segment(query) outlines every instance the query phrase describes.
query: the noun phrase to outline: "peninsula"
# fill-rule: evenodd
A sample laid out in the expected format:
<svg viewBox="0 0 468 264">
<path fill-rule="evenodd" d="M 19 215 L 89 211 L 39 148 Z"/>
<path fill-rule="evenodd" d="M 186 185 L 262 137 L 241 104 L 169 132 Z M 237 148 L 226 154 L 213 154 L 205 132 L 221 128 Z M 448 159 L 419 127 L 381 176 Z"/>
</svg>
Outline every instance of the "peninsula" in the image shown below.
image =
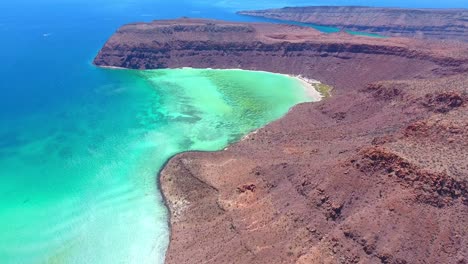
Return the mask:
<svg viewBox="0 0 468 264">
<path fill-rule="evenodd" d="M 239 14 L 281 20 L 309 23 L 317 25 L 330 26 L 337 27 L 343 30 L 358 31 L 362 32 L 375 33 L 388 36 L 401 36 L 417 38 L 455 40 L 468 41 L 468 9 L 414 9 L 386 8 L 351 6 L 335 7 L 337 6 L 311 6 L 309 7 L 287 7 L 279 9 L 275 9 L 248 11 L 240 11 Z"/>
<path fill-rule="evenodd" d="M 462 42 L 446 43 L 403 38 L 382 39 L 354 36 L 345 33 L 323 34 L 311 28 L 280 24 L 242 23 L 192 19 L 176 19 L 124 25 L 110 38 L 94 60 L 97 66 L 148 69 L 189 67 L 204 68 L 237 68 L 268 71 L 302 76 L 318 80 L 334 87 L 333 96 L 320 102 L 299 104 L 284 117 L 251 134 L 223 151 L 212 153 L 183 153 L 172 158 L 160 174 L 160 184 L 171 214 L 171 235 L 166 263 L 466 263 L 468 259 L 468 119 L 468 45 Z"/>
</svg>

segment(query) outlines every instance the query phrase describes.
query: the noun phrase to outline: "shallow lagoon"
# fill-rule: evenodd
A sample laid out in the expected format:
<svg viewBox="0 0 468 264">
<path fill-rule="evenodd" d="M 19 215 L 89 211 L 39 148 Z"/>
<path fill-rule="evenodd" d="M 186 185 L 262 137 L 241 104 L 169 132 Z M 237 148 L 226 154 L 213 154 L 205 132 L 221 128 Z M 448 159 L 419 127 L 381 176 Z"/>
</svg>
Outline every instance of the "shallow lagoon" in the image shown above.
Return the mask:
<svg viewBox="0 0 468 264">
<path fill-rule="evenodd" d="M 121 82 L 107 84 L 96 88 L 89 101 L 68 108 L 63 112 L 30 122 L 20 134 L 10 135 L 9 142 L 17 142 L 13 145 L 3 144 L 0 149 L 1 186 L 0 217 L 0 259 L 6 263 L 130 263 L 153 263 L 155 259 L 162 262 L 168 239 L 167 213 L 157 189 L 156 178 L 157 172 L 168 158 L 177 153 L 190 150 L 219 150 L 251 131 L 285 114 L 292 105 L 309 100 L 300 81 L 284 75 L 236 70 L 203 70 L 191 69 L 140 71 L 95 69 L 111 75 Z"/>
</svg>

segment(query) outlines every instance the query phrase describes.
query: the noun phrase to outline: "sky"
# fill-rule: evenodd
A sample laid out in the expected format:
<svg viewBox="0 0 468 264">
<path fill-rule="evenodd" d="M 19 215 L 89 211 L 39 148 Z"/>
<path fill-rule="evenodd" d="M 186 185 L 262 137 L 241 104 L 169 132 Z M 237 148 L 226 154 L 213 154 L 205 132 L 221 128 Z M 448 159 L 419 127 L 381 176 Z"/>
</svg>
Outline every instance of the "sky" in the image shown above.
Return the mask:
<svg viewBox="0 0 468 264">
<path fill-rule="evenodd" d="M 391 7 L 418 8 L 468 8 L 468 0 L 95 0 L 92 1 L 95 6 L 112 4 L 124 6 L 142 3 L 168 4 L 169 2 L 174 3 L 200 4 L 205 5 L 209 5 L 237 10 L 244 9 L 278 8 L 288 6 L 305 6 L 328 5 L 349 5 L 368 6 Z M 89 0 L 17 0 L 15 1 L 0 1 L 0 6 L 5 5 L 13 5 L 24 4 L 25 6 L 29 4 L 53 3 L 57 4 L 78 3 L 89 3 Z"/>
</svg>

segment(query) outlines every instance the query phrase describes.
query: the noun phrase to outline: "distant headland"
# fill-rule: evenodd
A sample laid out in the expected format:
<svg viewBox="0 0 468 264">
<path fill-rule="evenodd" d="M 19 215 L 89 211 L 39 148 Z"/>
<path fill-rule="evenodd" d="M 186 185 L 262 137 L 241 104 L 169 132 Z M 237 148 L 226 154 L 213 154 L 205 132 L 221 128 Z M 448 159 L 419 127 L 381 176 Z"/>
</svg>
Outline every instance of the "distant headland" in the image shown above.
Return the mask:
<svg viewBox="0 0 468 264">
<path fill-rule="evenodd" d="M 336 27 L 343 30 L 354 31 L 358 31 L 381 34 L 388 36 L 395 36 L 428 39 L 439 39 L 468 41 L 468 9 L 414 9 L 386 8 L 351 6 L 336 7 L 334 6 L 312 6 L 308 7 L 287 7 L 279 9 L 275 9 L 248 11 L 241 11 L 237 14 L 288 21 L 292 21 L 319 25 Z"/>
</svg>

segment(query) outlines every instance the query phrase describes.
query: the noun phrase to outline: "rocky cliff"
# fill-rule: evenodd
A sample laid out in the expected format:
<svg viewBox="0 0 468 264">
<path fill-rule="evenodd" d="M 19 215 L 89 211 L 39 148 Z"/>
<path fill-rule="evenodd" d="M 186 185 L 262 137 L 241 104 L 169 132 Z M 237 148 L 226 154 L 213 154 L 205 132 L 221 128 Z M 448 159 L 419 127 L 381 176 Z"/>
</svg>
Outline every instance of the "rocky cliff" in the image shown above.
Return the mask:
<svg viewBox="0 0 468 264">
<path fill-rule="evenodd" d="M 166 263 L 466 263 L 468 259 L 468 139 L 468 47 L 465 43 L 444 44 L 399 38 L 379 39 L 352 36 L 347 34 L 324 35 L 312 29 L 285 25 L 228 23 L 227 22 L 183 19 L 179 20 L 127 25 L 118 30 L 105 45 L 95 60 L 96 65 L 142 69 L 176 67 L 244 68 L 303 75 L 334 85 L 333 97 L 318 103 L 307 103 L 296 106 L 283 118 L 261 129 L 223 151 L 214 153 L 183 153 L 172 158 L 160 174 L 160 183 L 171 214 L 171 237 Z"/>
<path fill-rule="evenodd" d="M 434 71 L 441 75 L 448 72 L 465 70 L 468 53 L 464 44 L 444 45 L 400 38 L 382 39 L 351 36 L 345 33 L 327 35 L 310 28 L 288 25 L 231 23 L 211 20 L 179 19 L 125 25 L 118 30 L 106 43 L 93 62 L 99 66 L 110 66 L 139 69 L 174 68 L 187 66 L 201 68 L 237 68 L 303 75 L 319 79 L 332 85 L 345 84 L 352 87 L 365 81 L 400 78 L 408 75 L 421 77 L 432 75 Z M 342 78 L 336 78 L 338 73 Z"/>
<path fill-rule="evenodd" d="M 312 6 L 310 7 L 288 7 L 279 9 L 275 9 L 252 11 L 242 11 L 238 14 L 253 16 L 292 21 L 337 27 L 341 29 L 374 33 L 390 36 L 402 36 L 420 38 L 425 38 L 468 41 L 468 9 L 410 9 L 388 8 L 361 7 L 351 6 L 347 7 L 333 6 Z"/>
</svg>

